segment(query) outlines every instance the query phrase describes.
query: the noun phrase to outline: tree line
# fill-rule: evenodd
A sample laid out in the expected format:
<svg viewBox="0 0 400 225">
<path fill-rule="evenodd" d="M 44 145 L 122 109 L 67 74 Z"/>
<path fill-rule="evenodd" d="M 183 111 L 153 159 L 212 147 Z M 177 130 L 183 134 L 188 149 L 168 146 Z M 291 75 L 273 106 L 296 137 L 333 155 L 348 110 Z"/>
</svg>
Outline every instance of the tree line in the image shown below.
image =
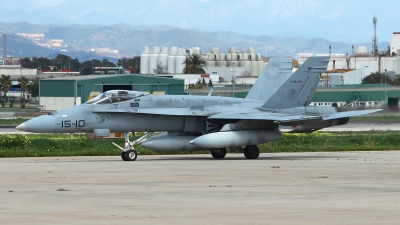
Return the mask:
<svg viewBox="0 0 400 225">
<path fill-rule="evenodd" d="M 367 76 L 362 79 L 362 84 L 387 84 L 391 85 L 400 86 L 400 75 L 397 75 L 394 77 L 393 78 L 384 73 L 376 72 L 375 73 L 371 73 L 371 74 Z"/>
<path fill-rule="evenodd" d="M 117 60 L 117 64 L 105 58 L 101 60 L 95 59 L 88 60 L 81 62 L 76 58 L 74 59 L 67 55 L 63 54 L 59 54 L 54 58 L 36 57 L 30 58 L 26 57 L 21 59 L 21 66 L 25 68 L 35 69 L 50 70 L 55 72 L 67 69 L 71 69 L 73 71 L 90 70 L 94 67 L 115 67 L 120 66 L 124 69 L 130 69 L 131 73 L 140 73 L 140 57 L 138 56 L 131 58 L 122 58 Z"/>
</svg>

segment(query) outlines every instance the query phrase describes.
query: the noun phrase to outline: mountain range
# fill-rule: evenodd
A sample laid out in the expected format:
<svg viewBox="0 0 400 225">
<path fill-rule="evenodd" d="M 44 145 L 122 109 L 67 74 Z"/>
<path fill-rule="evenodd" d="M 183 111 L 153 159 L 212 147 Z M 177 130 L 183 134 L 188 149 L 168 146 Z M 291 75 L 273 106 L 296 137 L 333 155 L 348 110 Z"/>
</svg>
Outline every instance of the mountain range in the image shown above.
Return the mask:
<svg viewBox="0 0 400 225">
<path fill-rule="evenodd" d="M 256 36 L 223 31 L 211 32 L 195 29 L 182 29 L 170 26 L 132 26 L 120 23 L 112 26 L 85 25 L 32 24 L 27 22 L 11 23 L 0 22 L 0 33 L 7 33 L 7 55 L 17 57 L 54 57 L 59 53 L 68 55 L 81 61 L 96 58 L 100 59 L 104 58 L 113 59 L 140 55 L 145 46 L 165 46 L 169 48 L 174 46 L 182 48 L 200 47 L 203 53 L 209 52 L 212 47 L 218 47 L 221 52 L 227 52 L 231 46 L 235 46 L 239 51 L 246 51 L 248 47 L 254 47 L 255 51 L 261 53 L 264 57 L 283 56 L 289 56 L 296 57 L 298 53 L 328 54 L 330 45 L 332 53 L 352 53 L 352 46 L 365 45 L 370 51 L 372 43 L 356 43 L 334 42 L 322 38 L 288 37 L 280 38 L 267 35 Z M 389 42 L 378 43 L 379 50 L 386 50 Z"/>
</svg>

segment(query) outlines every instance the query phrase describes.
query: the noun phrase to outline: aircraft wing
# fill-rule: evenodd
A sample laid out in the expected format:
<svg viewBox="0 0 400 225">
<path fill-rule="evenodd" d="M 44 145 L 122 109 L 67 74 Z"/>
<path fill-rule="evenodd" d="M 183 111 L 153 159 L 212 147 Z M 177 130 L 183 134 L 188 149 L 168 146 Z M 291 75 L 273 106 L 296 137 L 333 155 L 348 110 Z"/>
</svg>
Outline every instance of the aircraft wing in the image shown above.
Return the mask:
<svg viewBox="0 0 400 225">
<path fill-rule="evenodd" d="M 273 121 L 276 123 L 288 123 L 298 121 L 319 120 L 321 120 L 321 116 L 298 115 L 294 115 L 278 113 L 264 112 L 258 111 L 260 112 L 225 112 L 216 114 L 208 117 L 208 119 L 227 119 L 248 120 L 268 120 Z"/>
<path fill-rule="evenodd" d="M 326 121 L 327 120 L 337 119 L 339 118 L 350 117 L 363 115 L 372 113 L 377 112 L 383 110 L 381 109 L 373 109 L 371 110 L 362 110 L 350 111 L 340 112 L 326 116 L 323 116 L 322 119 Z"/>
</svg>

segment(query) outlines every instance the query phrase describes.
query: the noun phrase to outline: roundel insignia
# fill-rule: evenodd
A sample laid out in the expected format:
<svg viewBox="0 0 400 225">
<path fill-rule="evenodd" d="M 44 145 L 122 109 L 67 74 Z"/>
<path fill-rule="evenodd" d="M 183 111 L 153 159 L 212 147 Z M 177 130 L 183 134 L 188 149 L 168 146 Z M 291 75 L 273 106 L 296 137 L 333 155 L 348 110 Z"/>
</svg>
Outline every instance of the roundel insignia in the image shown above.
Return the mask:
<svg viewBox="0 0 400 225">
<path fill-rule="evenodd" d="M 288 99 L 292 99 L 296 97 L 297 95 L 297 91 L 293 88 L 291 89 L 287 92 L 287 97 Z"/>
</svg>

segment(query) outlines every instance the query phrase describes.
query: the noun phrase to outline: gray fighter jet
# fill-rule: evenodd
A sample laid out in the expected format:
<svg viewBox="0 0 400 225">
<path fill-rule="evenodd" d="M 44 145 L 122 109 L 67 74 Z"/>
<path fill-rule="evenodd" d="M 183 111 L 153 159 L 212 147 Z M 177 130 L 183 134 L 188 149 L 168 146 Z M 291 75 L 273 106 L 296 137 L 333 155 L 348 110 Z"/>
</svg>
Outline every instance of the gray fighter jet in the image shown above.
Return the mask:
<svg viewBox="0 0 400 225">
<path fill-rule="evenodd" d="M 271 59 L 245 99 L 222 97 L 181 95 L 183 96 L 153 95 L 136 91 L 114 90 L 105 92 L 81 105 L 34 118 L 17 126 L 19 130 L 38 133 L 68 133 L 81 132 L 92 133 L 95 138 L 109 137 L 113 133 L 122 132 L 125 139 L 125 147 L 116 146 L 122 150 L 121 157 L 124 161 L 132 161 L 137 159 L 137 153 L 134 146 L 139 144 L 150 149 L 158 151 L 184 151 L 211 150 L 211 155 L 218 160 L 225 157 L 227 147 L 242 151 L 247 159 L 256 159 L 259 155 L 259 149 L 257 145 L 275 140 L 281 137 L 279 125 L 295 127 L 292 132 L 312 132 L 326 127 L 340 125 L 348 123 L 349 117 L 377 112 L 381 109 L 352 111 L 347 111 L 342 108 L 322 106 L 309 106 L 315 92 L 321 73 L 325 72 L 329 61 L 329 57 L 311 57 L 292 75 L 290 59 Z M 134 141 L 129 140 L 130 132 L 147 132 L 144 136 Z M 166 132 L 154 136 L 154 132 Z"/>
</svg>

